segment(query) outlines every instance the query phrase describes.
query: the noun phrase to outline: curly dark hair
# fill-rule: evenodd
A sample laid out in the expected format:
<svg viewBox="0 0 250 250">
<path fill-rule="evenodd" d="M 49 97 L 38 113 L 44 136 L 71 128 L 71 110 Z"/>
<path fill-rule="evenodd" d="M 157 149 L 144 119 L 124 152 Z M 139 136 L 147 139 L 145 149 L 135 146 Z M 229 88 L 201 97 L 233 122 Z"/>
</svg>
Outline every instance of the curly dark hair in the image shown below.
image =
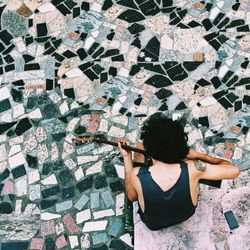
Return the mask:
<svg viewBox="0 0 250 250">
<path fill-rule="evenodd" d="M 189 148 L 187 144 L 187 136 L 182 125 L 178 120 L 174 121 L 163 114 L 164 113 L 157 112 L 149 117 L 144 123 L 141 130 L 141 138 L 143 142 L 144 147 L 147 154 L 154 159 L 161 161 L 165 163 L 178 163 L 186 157 L 189 151 Z"/>
</svg>

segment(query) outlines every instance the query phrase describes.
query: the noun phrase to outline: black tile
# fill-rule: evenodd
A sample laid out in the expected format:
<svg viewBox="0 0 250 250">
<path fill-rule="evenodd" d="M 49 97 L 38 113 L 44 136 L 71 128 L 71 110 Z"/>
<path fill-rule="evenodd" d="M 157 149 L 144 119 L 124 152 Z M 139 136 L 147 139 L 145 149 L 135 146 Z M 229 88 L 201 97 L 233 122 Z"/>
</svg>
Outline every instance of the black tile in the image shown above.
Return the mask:
<svg viewBox="0 0 250 250">
<path fill-rule="evenodd" d="M 222 90 L 218 92 L 213 94 L 214 98 L 218 99 L 217 100 L 222 97 L 228 93 L 228 91 L 224 90 Z"/>
<path fill-rule="evenodd" d="M 162 9 L 162 13 L 170 13 L 176 9 L 176 7 L 167 7 Z"/>
<path fill-rule="evenodd" d="M 51 0 L 52 4 L 56 6 L 57 5 L 61 3 L 63 1 L 61 0 L 52 0 L 52 2 Z"/>
<path fill-rule="evenodd" d="M 203 79 L 198 80 L 197 83 L 198 85 L 202 87 L 210 85 L 210 84 L 211 83 L 206 80 L 202 78 Z"/>
<path fill-rule="evenodd" d="M 219 69 L 222 63 L 222 61 L 216 61 L 215 64 L 215 68 L 218 69 Z"/>
<path fill-rule="evenodd" d="M 38 158 L 34 156 L 28 155 L 27 153 L 26 157 L 26 161 L 27 161 L 29 167 L 32 168 L 37 168 L 38 166 Z"/>
<path fill-rule="evenodd" d="M 84 74 L 92 81 L 96 79 L 98 79 L 98 75 L 95 74 L 93 70 L 89 69 L 88 69 L 84 71 Z"/>
<path fill-rule="evenodd" d="M 27 241 L 23 241 L 21 242 L 16 242 L 2 243 L 1 246 L 1 250 L 27 250 L 28 248 L 29 242 Z"/>
<path fill-rule="evenodd" d="M 117 68 L 113 67 L 110 67 L 109 70 L 109 75 L 116 76 L 117 74 Z"/>
<path fill-rule="evenodd" d="M 238 101 L 234 103 L 234 112 L 238 111 L 242 109 L 242 102 L 240 101 Z"/>
<path fill-rule="evenodd" d="M 176 107 L 175 110 L 181 110 L 187 108 L 187 107 L 184 102 L 179 103 Z"/>
<path fill-rule="evenodd" d="M 31 45 L 29 44 L 33 43 L 33 39 L 34 41 L 33 37 L 26 37 L 25 40 L 26 46 Z"/>
<path fill-rule="evenodd" d="M 83 192 L 91 188 L 92 188 L 93 184 L 93 176 L 91 175 L 89 176 L 88 176 L 76 184 L 76 186 L 80 192 Z"/>
<path fill-rule="evenodd" d="M 9 99 L 5 99 L 1 101 L 0 102 L 0 113 L 4 112 L 5 111 L 10 109 L 11 107 L 11 105 Z"/>
<path fill-rule="evenodd" d="M 25 63 L 26 63 L 35 59 L 33 56 L 26 54 L 24 54 L 23 57 L 25 61 Z"/>
<path fill-rule="evenodd" d="M 242 25 L 244 26 L 237 27 L 237 31 L 240 32 L 249 32 L 250 30 L 249 25 Z"/>
<path fill-rule="evenodd" d="M 70 9 L 72 9 L 78 4 L 72 0 L 67 0 L 65 2 L 64 0 L 64 4 Z"/>
<path fill-rule="evenodd" d="M 1 182 L 9 177 L 10 173 L 11 172 L 7 169 L 6 169 L 1 173 L 0 174 L 0 182 Z"/>
<path fill-rule="evenodd" d="M 42 175 L 48 175 L 53 169 L 53 163 L 51 162 L 47 162 L 43 164 L 42 173 Z"/>
<path fill-rule="evenodd" d="M 38 63 L 34 63 L 32 64 L 26 64 L 24 68 L 25 71 L 34 70 L 39 70 L 40 69 L 40 65 Z"/>
<path fill-rule="evenodd" d="M 69 98 L 75 99 L 75 95 L 74 90 L 73 88 L 68 88 L 70 89 L 64 89 L 64 95 L 65 95 Z"/>
<path fill-rule="evenodd" d="M 244 19 L 235 19 L 237 20 L 232 20 L 229 25 L 228 25 L 224 28 L 231 28 L 239 26 L 246 24 L 245 23 Z"/>
<path fill-rule="evenodd" d="M 92 58 L 96 58 L 101 55 L 104 51 L 104 48 L 102 47 L 98 49 L 92 56 Z"/>
<path fill-rule="evenodd" d="M 221 81 L 224 83 L 226 83 L 234 73 L 234 72 L 229 70 L 226 74 Z"/>
<path fill-rule="evenodd" d="M 196 27 L 201 26 L 201 24 L 193 20 L 194 21 L 189 22 L 188 25 L 188 26 L 192 28 Z"/>
<path fill-rule="evenodd" d="M 77 8 L 73 8 L 73 18 L 77 18 L 76 17 L 80 16 L 80 7 L 75 7 Z"/>
<path fill-rule="evenodd" d="M 205 7 L 206 10 L 209 11 L 210 11 L 213 6 L 213 4 L 211 3 L 207 3 Z"/>
<path fill-rule="evenodd" d="M 169 76 L 171 80 L 175 81 L 179 80 L 177 81 L 184 80 L 187 76 L 188 78 L 188 74 L 185 71 L 180 64 L 178 65 L 177 65 L 167 71 L 167 73 Z"/>
<path fill-rule="evenodd" d="M 143 31 L 145 28 L 143 25 L 136 23 L 135 23 L 131 25 L 128 29 L 131 34 L 137 34 Z"/>
<path fill-rule="evenodd" d="M 90 55 L 93 54 L 96 49 L 97 49 L 100 44 L 96 42 L 95 42 L 91 45 L 90 49 L 86 52 Z"/>
<path fill-rule="evenodd" d="M 87 2 L 82 2 L 81 7 L 82 10 L 89 11 L 89 3 Z"/>
<path fill-rule="evenodd" d="M 225 35 L 221 35 L 217 37 L 217 40 L 222 44 L 228 40 L 228 39 Z"/>
<path fill-rule="evenodd" d="M 156 75 L 158 74 L 154 75 L 148 79 L 147 79 L 145 83 L 151 85 L 155 86 L 156 88 L 160 88 L 168 86 L 173 84 L 171 80 L 165 76 L 161 75 Z"/>
<path fill-rule="evenodd" d="M 222 21 L 220 21 L 222 22 L 218 24 L 217 27 L 220 29 L 227 25 L 229 23 L 230 19 L 227 17 Z"/>
<path fill-rule="evenodd" d="M 156 97 L 161 100 L 166 98 L 172 95 L 172 91 L 162 88 L 160 90 L 155 93 Z"/>
<path fill-rule="evenodd" d="M 213 25 L 209 19 L 207 18 L 203 20 L 202 23 L 204 27 L 206 30 L 206 31 L 210 30 L 213 26 Z"/>
<path fill-rule="evenodd" d="M 143 3 L 144 4 L 139 5 L 139 7 L 144 15 L 155 15 L 160 12 L 160 7 L 159 9 L 158 5 L 155 4 L 154 0 L 149 0 Z"/>
<path fill-rule="evenodd" d="M 250 103 L 250 96 L 246 95 L 244 95 L 243 99 L 243 103 L 247 104 L 248 106 Z"/>
<path fill-rule="evenodd" d="M 230 93 L 226 95 L 226 98 L 232 103 L 234 103 L 239 97 L 234 94 L 234 93 Z"/>
<path fill-rule="evenodd" d="M 46 90 L 52 90 L 54 87 L 54 81 L 50 79 L 46 79 Z"/>
<path fill-rule="evenodd" d="M 0 39 L 7 45 L 9 45 L 10 44 L 12 39 L 13 39 L 13 37 L 7 30 L 4 30 L 0 31 Z"/>
<path fill-rule="evenodd" d="M 105 82 L 108 78 L 108 76 L 107 72 L 103 72 L 105 73 L 101 73 L 100 78 L 100 83 L 101 83 Z"/>
<path fill-rule="evenodd" d="M 62 189 L 62 198 L 63 200 L 71 198 L 75 196 L 75 187 L 73 186 L 65 188 Z"/>
<path fill-rule="evenodd" d="M 241 64 L 241 67 L 245 69 L 246 69 L 249 63 L 249 61 L 247 60 L 245 61 Z"/>
<path fill-rule="evenodd" d="M 225 97 L 221 97 L 223 98 L 216 100 L 226 109 L 233 107 L 233 106 Z"/>
<path fill-rule="evenodd" d="M 108 57 L 116 55 L 117 55 L 121 52 L 117 49 L 109 49 L 111 50 L 107 50 L 101 57 L 101 58 Z"/>
<path fill-rule="evenodd" d="M 24 165 L 20 165 L 22 166 L 19 166 L 14 169 L 12 169 L 12 174 L 14 179 L 16 179 L 20 177 L 25 175 L 26 173 L 26 171 Z"/>
<path fill-rule="evenodd" d="M 209 43 L 217 52 L 220 47 L 222 45 L 215 39 L 210 41 L 209 42 Z"/>
<path fill-rule="evenodd" d="M 123 6 L 126 6 L 133 9 L 138 9 L 137 5 L 135 4 L 133 0 L 121 0 L 116 3 Z"/>
<path fill-rule="evenodd" d="M 42 193 L 42 197 L 45 198 L 47 198 L 58 194 L 59 192 L 60 194 L 60 189 L 59 185 L 55 186 L 54 186 L 50 188 L 45 189 L 40 193 Z"/>
<path fill-rule="evenodd" d="M 209 41 L 218 36 L 218 33 L 214 32 L 211 33 L 204 36 L 204 38 L 208 41 Z"/>
<path fill-rule="evenodd" d="M 2 52 L 5 48 L 5 47 L 0 41 L 0 52 Z"/>
<path fill-rule="evenodd" d="M 139 37 L 138 37 L 136 38 L 135 38 L 133 42 L 130 44 L 140 49 L 141 47 L 141 43 Z"/>
<path fill-rule="evenodd" d="M 119 111 L 120 114 L 125 114 L 127 110 L 126 108 L 121 108 Z"/>
<path fill-rule="evenodd" d="M 52 45 L 50 48 L 46 50 L 43 54 L 46 55 L 51 55 L 55 50 L 55 49 Z"/>
<path fill-rule="evenodd" d="M 118 55 L 113 57 L 110 59 L 113 61 L 124 61 L 124 59 L 123 55 Z"/>
<path fill-rule="evenodd" d="M 42 36 L 46 36 L 48 32 L 46 23 L 41 23 L 37 24 L 37 35 L 38 37 Z"/>
<path fill-rule="evenodd" d="M 200 117 L 198 120 L 201 125 L 207 127 L 209 127 L 209 121 L 207 116 L 203 117 Z"/>
<path fill-rule="evenodd" d="M 250 77 L 246 77 L 246 78 L 239 79 L 241 80 L 236 84 L 235 85 L 235 86 L 239 86 L 249 84 L 250 82 Z"/>
<path fill-rule="evenodd" d="M 52 54 L 52 55 L 57 61 L 61 62 L 66 58 L 61 55 L 55 52 L 55 53 Z"/>
<path fill-rule="evenodd" d="M 233 78 L 232 76 L 232 79 L 226 83 L 226 86 L 230 87 L 231 86 L 237 82 L 238 78 L 238 76 L 234 76 Z"/>
<path fill-rule="evenodd" d="M 85 59 L 88 55 L 87 54 L 83 48 L 81 48 L 77 50 L 77 54 L 81 60 Z"/>
<path fill-rule="evenodd" d="M 7 73 L 7 72 L 15 70 L 15 64 L 10 64 L 6 66 L 5 67 L 5 73 Z"/>
<path fill-rule="evenodd" d="M 56 48 L 57 48 L 61 45 L 62 41 L 62 39 L 59 39 L 52 41 L 53 46 Z"/>
<path fill-rule="evenodd" d="M 28 118 L 23 118 L 25 119 L 20 120 L 16 127 L 14 131 L 18 136 L 21 135 L 32 127 L 32 125 L 29 120 Z"/>
<path fill-rule="evenodd" d="M 103 175 L 102 176 L 100 175 L 101 176 L 96 176 L 96 177 L 94 181 L 94 185 L 95 189 L 99 189 L 105 187 L 109 186 L 108 185 L 107 181 L 107 177 Z"/>
<path fill-rule="evenodd" d="M 232 7 L 233 10 L 237 11 L 240 6 L 240 3 L 235 3 Z"/>
<path fill-rule="evenodd" d="M 58 178 L 59 181 L 64 185 L 65 185 L 73 181 L 74 179 L 70 171 L 71 170 L 66 169 L 64 170 L 63 170 L 59 173 Z"/>
<path fill-rule="evenodd" d="M 165 75 L 166 73 L 163 69 L 161 65 L 157 64 L 149 63 L 138 63 L 138 67 L 139 66 L 150 71 L 158 73 Z"/>
<path fill-rule="evenodd" d="M 153 37 L 148 43 L 146 47 L 145 48 L 149 51 L 157 56 L 159 56 L 160 47 L 160 43 L 158 39 L 156 38 L 158 37 Z"/>
<path fill-rule="evenodd" d="M 78 56 L 77 55 L 69 50 L 68 50 L 64 52 L 63 55 L 64 56 L 67 58 L 70 58 Z"/>
<path fill-rule="evenodd" d="M 87 33 L 81 33 L 80 38 L 82 41 L 86 41 L 85 40 L 88 35 Z"/>
<path fill-rule="evenodd" d="M 215 25 L 216 25 L 222 20 L 225 15 L 224 13 L 219 13 L 212 23 Z"/>
<path fill-rule="evenodd" d="M 159 107 L 159 111 L 163 111 L 168 110 L 168 107 L 166 103 L 164 103 Z"/>
<path fill-rule="evenodd" d="M 173 5 L 173 0 L 163 0 L 162 3 L 163 8 L 170 7 Z"/>
<path fill-rule="evenodd" d="M 126 10 L 118 16 L 118 18 L 126 21 L 130 23 L 138 22 L 144 20 L 145 18 L 146 17 L 139 12 L 135 10 L 129 9 L 127 10 Z"/>
<path fill-rule="evenodd" d="M 71 14 L 70 8 L 69 10 L 63 3 L 61 4 L 56 6 L 57 9 L 65 16 Z"/>
<path fill-rule="evenodd" d="M 92 68 L 92 69 L 98 76 L 102 71 L 106 70 L 100 66 L 101 65 L 95 64 Z"/>
<path fill-rule="evenodd" d="M 120 182 L 122 181 L 119 180 L 111 182 L 110 181 L 109 185 L 113 193 L 119 191 L 123 191 L 124 189 L 124 185 Z"/>
<path fill-rule="evenodd" d="M 46 209 L 53 206 L 57 203 L 57 200 L 55 199 L 51 199 L 53 200 L 41 200 L 40 205 L 41 209 Z"/>
<path fill-rule="evenodd" d="M 12 97 L 15 102 L 22 102 L 23 98 L 22 92 L 17 90 L 13 88 L 11 88 L 11 93 Z"/>
<path fill-rule="evenodd" d="M 183 62 L 183 65 L 186 70 L 191 71 L 195 70 L 201 63 L 202 62 Z"/>
<path fill-rule="evenodd" d="M 14 59 L 9 55 L 6 56 L 2 59 L 4 59 L 6 63 L 10 63 L 14 62 Z"/>
<path fill-rule="evenodd" d="M 107 39 L 110 40 L 112 40 L 114 38 L 115 34 L 115 32 L 111 32 L 111 33 L 107 35 Z"/>
<path fill-rule="evenodd" d="M 45 119 L 49 119 L 53 118 L 58 117 L 60 113 L 59 112 L 57 105 L 56 105 L 53 103 L 49 103 L 45 105 L 42 111 L 43 115 Z"/>
</svg>

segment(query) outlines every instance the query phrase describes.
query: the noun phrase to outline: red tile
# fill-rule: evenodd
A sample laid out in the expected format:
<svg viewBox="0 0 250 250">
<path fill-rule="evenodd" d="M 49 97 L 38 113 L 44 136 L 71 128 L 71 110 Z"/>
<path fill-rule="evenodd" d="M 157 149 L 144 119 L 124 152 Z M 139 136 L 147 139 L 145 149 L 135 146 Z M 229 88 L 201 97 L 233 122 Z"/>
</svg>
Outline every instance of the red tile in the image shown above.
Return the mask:
<svg viewBox="0 0 250 250">
<path fill-rule="evenodd" d="M 3 195 L 14 194 L 14 185 L 12 181 L 11 180 L 7 180 L 6 183 L 5 183 L 1 193 Z"/>
<path fill-rule="evenodd" d="M 42 222 L 41 227 L 41 235 L 43 236 L 50 235 L 55 233 L 55 229 L 54 222 L 53 220 L 50 221 Z"/>
<path fill-rule="evenodd" d="M 89 124 L 86 132 L 94 134 L 96 131 L 99 125 L 98 122 L 94 121 Z"/>
<path fill-rule="evenodd" d="M 63 221 L 70 234 L 73 234 L 78 232 L 79 230 L 79 229 L 73 218 L 72 218 L 70 214 L 67 214 L 63 217 Z"/>
<path fill-rule="evenodd" d="M 58 238 L 57 239 L 55 243 L 57 248 L 60 249 L 67 245 L 68 244 L 66 240 L 64 235 L 62 235 Z"/>
<path fill-rule="evenodd" d="M 31 242 L 30 247 L 31 250 L 42 250 L 44 243 L 44 239 L 42 238 L 32 238 Z"/>
</svg>

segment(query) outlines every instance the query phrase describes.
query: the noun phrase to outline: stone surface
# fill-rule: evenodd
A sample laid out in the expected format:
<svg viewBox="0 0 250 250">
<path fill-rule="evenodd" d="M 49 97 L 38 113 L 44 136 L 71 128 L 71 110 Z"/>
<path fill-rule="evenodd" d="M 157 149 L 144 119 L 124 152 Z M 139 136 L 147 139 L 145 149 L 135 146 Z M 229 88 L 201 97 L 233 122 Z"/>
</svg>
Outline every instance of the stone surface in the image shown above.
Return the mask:
<svg viewBox="0 0 250 250">
<path fill-rule="evenodd" d="M 236 231 L 229 235 L 224 220 L 215 213 L 209 213 L 213 207 L 217 209 L 220 205 L 209 203 L 206 195 L 201 197 L 201 206 L 207 215 L 207 228 L 196 218 L 194 224 L 190 223 L 182 237 L 177 237 L 179 228 L 169 229 L 169 245 L 162 249 L 191 249 L 196 244 L 198 249 L 237 249 L 233 243 L 239 236 L 238 246 L 241 250 L 248 246 L 247 228 L 249 224 L 243 208 L 249 206 L 241 188 L 249 184 L 250 128 L 249 110 L 250 98 L 249 30 L 250 18 L 248 1 L 154 1 L 119 1 L 101 0 L 76 1 L 70 0 L 58 1 L 19 0 L 0 2 L 0 196 L 1 223 L 0 227 L 1 249 L 23 248 L 66 249 L 124 249 L 131 248 L 131 238 L 126 234 L 128 227 L 126 218 L 123 162 L 116 147 L 95 142 L 77 143 L 71 140 L 75 137 L 95 136 L 112 140 L 127 139 L 133 147 L 140 141 L 140 129 L 147 116 L 157 111 L 161 111 L 174 119 L 185 118 L 189 146 L 201 152 L 227 158 L 239 167 L 243 173 L 233 182 L 223 180 L 222 191 L 233 188 L 242 201 L 223 197 L 223 206 L 230 210 L 230 204 L 241 224 L 240 235 Z M 212 189 L 201 184 L 201 190 Z M 202 230 L 192 231 L 194 227 Z M 155 240 L 154 249 L 158 246 Z M 100 232 L 93 231 L 97 228 Z"/>
</svg>

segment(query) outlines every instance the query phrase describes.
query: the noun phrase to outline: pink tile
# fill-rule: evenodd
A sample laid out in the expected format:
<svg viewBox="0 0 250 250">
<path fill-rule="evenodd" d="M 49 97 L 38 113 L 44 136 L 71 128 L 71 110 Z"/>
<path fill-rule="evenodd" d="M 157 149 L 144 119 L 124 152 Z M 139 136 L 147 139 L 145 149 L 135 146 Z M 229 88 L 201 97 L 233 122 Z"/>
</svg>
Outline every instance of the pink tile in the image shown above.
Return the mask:
<svg viewBox="0 0 250 250">
<path fill-rule="evenodd" d="M 64 235 L 62 235 L 58 238 L 57 239 L 55 243 L 57 248 L 60 249 L 67 245 L 68 244 L 66 240 Z"/>
<path fill-rule="evenodd" d="M 233 153 L 231 150 L 225 150 L 225 153 L 224 151 L 223 157 L 226 157 L 224 158 L 230 159 L 232 157 Z"/>
<path fill-rule="evenodd" d="M 3 195 L 14 194 L 14 185 L 12 181 L 11 180 L 7 180 L 6 183 L 5 183 L 1 193 Z"/>
<path fill-rule="evenodd" d="M 32 238 L 30 246 L 30 249 L 35 250 L 42 250 L 44 243 L 44 239 L 42 238 Z"/>
<path fill-rule="evenodd" d="M 99 125 L 98 122 L 94 121 L 90 123 L 89 124 L 89 125 L 86 132 L 91 133 L 93 133 L 93 135 L 96 131 Z"/>
<path fill-rule="evenodd" d="M 55 233 L 55 229 L 54 222 L 53 220 L 50 221 L 42 222 L 41 227 L 41 235 L 43 236 L 50 235 Z"/>
<path fill-rule="evenodd" d="M 73 218 L 72 218 L 70 214 L 66 214 L 63 218 L 63 221 L 70 234 L 73 234 L 79 231 L 79 229 Z"/>
</svg>

